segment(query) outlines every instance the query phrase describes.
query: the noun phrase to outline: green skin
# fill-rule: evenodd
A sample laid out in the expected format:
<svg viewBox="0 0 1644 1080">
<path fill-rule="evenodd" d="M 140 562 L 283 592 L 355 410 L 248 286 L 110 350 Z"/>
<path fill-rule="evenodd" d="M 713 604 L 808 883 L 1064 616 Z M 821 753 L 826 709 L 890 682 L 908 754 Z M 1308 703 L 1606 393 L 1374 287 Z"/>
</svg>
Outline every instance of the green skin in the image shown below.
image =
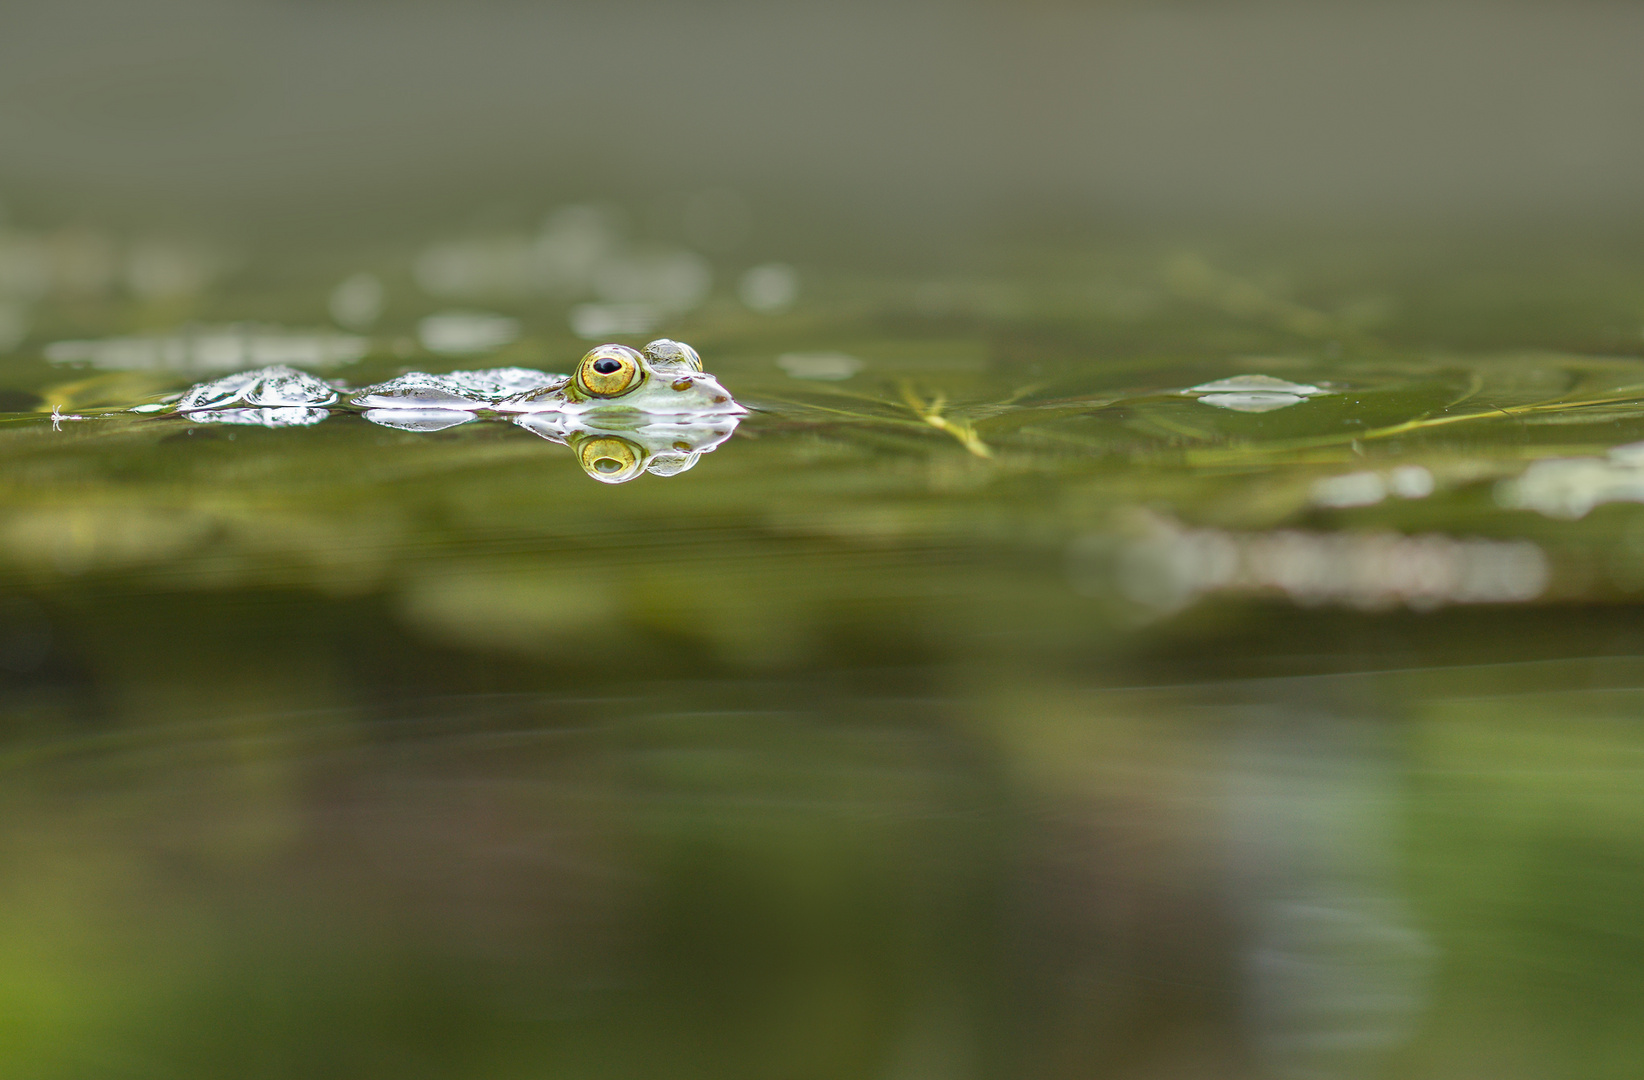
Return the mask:
<svg viewBox="0 0 1644 1080">
<path fill-rule="evenodd" d="M 575 376 L 559 386 L 546 388 L 499 403 L 496 407 L 497 412 L 553 412 L 579 413 L 600 410 L 620 410 L 662 415 L 738 415 L 746 412 L 712 376 L 703 372 L 700 359 L 690 347 L 664 338 L 647 345 L 643 351 L 628 350 L 642 374 L 633 386 L 619 394 L 599 396 L 588 391 Z"/>
</svg>

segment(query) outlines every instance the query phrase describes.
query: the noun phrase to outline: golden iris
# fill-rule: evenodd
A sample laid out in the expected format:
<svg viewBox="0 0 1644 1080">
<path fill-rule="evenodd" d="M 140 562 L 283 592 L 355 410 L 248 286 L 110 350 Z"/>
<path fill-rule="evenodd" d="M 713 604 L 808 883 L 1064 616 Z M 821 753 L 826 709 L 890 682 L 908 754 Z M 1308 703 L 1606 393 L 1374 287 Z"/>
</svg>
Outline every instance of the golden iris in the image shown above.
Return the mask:
<svg viewBox="0 0 1644 1080">
<path fill-rule="evenodd" d="M 579 462 L 587 474 L 602 482 L 620 483 L 631 479 L 638 475 L 643 465 L 643 456 L 641 451 L 629 441 L 615 436 L 595 436 L 582 441 L 577 448 Z"/>
<path fill-rule="evenodd" d="M 589 351 L 583 358 L 577 370 L 576 380 L 580 389 L 595 397 L 613 397 L 625 393 L 639 385 L 643 378 L 639 352 L 625 346 L 614 344 L 606 344 Z"/>
</svg>

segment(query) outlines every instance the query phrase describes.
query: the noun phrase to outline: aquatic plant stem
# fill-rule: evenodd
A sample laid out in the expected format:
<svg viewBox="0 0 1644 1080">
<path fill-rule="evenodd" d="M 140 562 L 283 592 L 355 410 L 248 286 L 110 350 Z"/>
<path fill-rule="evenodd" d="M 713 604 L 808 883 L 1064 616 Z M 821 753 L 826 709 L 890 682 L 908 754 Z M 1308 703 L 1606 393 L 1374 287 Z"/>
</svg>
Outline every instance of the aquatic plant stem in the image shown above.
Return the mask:
<svg viewBox="0 0 1644 1080">
<path fill-rule="evenodd" d="M 900 385 L 901 394 L 910 409 L 927 424 L 955 438 L 968 451 L 979 458 L 993 458 L 993 452 L 980 438 L 970 424 L 962 421 L 952 421 L 941 415 L 946 403 L 945 395 L 938 393 L 929 405 L 925 404 L 909 382 L 903 381 Z"/>
</svg>

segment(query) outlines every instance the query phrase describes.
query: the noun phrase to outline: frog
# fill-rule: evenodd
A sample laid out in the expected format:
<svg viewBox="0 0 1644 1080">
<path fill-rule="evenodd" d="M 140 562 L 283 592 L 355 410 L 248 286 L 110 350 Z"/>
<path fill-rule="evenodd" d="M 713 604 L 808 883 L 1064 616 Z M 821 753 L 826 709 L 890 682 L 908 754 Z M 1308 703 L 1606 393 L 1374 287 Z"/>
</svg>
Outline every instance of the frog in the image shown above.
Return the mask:
<svg viewBox="0 0 1644 1080">
<path fill-rule="evenodd" d="M 282 365 L 240 373 L 191 388 L 170 405 L 143 405 L 131 411 L 166 411 L 199 422 L 284 427 L 319 423 L 337 409 L 356 411 L 370 423 L 405 431 L 432 432 L 480 420 L 508 420 L 546 439 L 570 447 L 587 475 L 604 483 L 622 483 L 644 474 L 673 477 L 693 467 L 701 456 L 729 438 L 745 411 L 704 367 L 693 347 L 670 339 L 656 339 L 640 349 L 610 342 L 589 350 L 569 375 L 515 367 L 432 374 L 413 372 L 356 391 Z"/>
<path fill-rule="evenodd" d="M 699 355 L 688 344 L 660 338 L 640 350 L 612 342 L 591 349 L 569 375 L 514 368 L 454 372 L 440 376 L 413 372 L 362 390 L 350 399 L 350 403 L 366 410 L 369 420 L 392 421 L 390 416 L 375 414 L 392 410 L 438 413 L 486 412 L 501 415 L 632 412 L 650 415 L 737 415 L 744 411 L 712 376 L 705 373 Z"/>
</svg>

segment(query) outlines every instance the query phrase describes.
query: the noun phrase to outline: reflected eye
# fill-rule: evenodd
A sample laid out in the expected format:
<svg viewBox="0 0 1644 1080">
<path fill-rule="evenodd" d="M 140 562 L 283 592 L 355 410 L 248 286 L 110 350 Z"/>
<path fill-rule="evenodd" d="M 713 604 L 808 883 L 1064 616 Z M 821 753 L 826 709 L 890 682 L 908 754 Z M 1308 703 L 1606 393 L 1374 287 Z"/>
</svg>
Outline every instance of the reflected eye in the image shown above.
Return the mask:
<svg viewBox="0 0 1644 1080">
<path fill-rule="evenodd" d="M 632 479 L 640 473 L 643 462 L 643 454 L 629 441 L 613 436 L 598 436 L 583 441 L 577 448 L 579 463 L 590 476 L 605 483 L 621 483 Z"/>
<path fill-rule="evenodd" d="M 643 375 L 637 352 L 624 346 L 614 344 L 601 346 L 587 353 L 578 368 L 577 381 L 580 388 L 592 396 L 601 397 L 617 396 L 634 388 L 642 381 Z"/>
</svg>

